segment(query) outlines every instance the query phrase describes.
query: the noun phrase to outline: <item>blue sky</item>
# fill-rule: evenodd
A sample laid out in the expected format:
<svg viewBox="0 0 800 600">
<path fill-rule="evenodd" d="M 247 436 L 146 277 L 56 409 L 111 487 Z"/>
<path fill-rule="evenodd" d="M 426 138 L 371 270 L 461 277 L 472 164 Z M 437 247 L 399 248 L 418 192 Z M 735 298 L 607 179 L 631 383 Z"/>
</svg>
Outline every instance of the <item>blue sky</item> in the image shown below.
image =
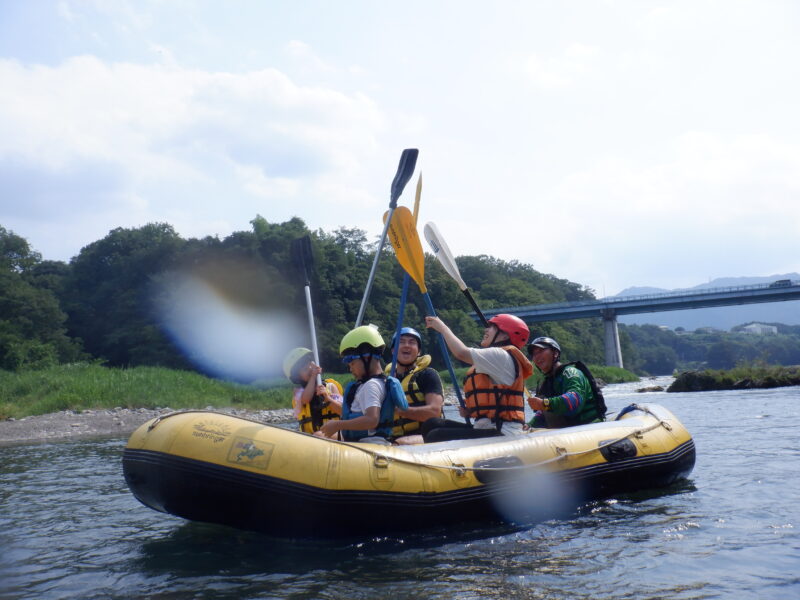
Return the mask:
<svg viewBox="0 0 800 600">
<path fill-rule="evenodd" d="M 45 258 L 67 260 L 114 228 L 168 221 L 184 236 L 224 235 L 247 228 L 256 213 L 275 223 L 298 215 L 312 228 L 359 227 L 377 237 L 400 151 L 418 146 L 424 182 L 420 222 L 435 221 L 455 254 L 486 254 L 532 264 L 536 269 L 592 287 L 602 297 L 631 286 L 686 287 L 719 277 L 800 271 L 800 60 L 800 6 L 793 2 L 694 1 L 501 2 L 271 2 L 0 0 L 0 224 L 26 238 Z M 401 202 L 411 204 L 413 182 Z"/>
</svg>

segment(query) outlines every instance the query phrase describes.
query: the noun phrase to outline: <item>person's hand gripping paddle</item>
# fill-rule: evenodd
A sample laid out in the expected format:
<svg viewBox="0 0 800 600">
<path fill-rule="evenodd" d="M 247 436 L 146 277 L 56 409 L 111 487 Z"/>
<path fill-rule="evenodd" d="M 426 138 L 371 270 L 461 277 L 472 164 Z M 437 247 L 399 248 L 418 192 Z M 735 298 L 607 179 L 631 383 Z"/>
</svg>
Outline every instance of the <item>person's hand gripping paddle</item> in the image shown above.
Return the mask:
<svg viewBox="0 0 800 600">
<path fill-rule="evenodd" d="M 400 206 L 395 210 L 393 215 L 386 217 L 389 224 L 389 237 L 396 254 L 399 263 L 417 284 L 425 302 L 429 316 L 437 316 L 427 289 L 424 278 L 424 256 L 420 240 L 416 230 L 415 218 L 407 207 Z M 456 377 L 444 338 L 440 333 L 438 337 L 442 354 L 445 360 L 460 406 L 466 408 Z M 469 418 L 465 418 L 466 422 L 470 423 Z"/>
<path fill-rule="evenodd" d="M 474 299 L 468 287 L 461 276 L 455 260 L 448 246 L 439 231 L 437 226 L 432 222 L 428 222 L 425 226 L 423 232 L 425 238 L 432 249 L 435 256 L 446 271 L 457 284 L 468 300 L 479 318 L 484 328 L 489 326 L 488 322 L 481 310 Z"/>
</svg>

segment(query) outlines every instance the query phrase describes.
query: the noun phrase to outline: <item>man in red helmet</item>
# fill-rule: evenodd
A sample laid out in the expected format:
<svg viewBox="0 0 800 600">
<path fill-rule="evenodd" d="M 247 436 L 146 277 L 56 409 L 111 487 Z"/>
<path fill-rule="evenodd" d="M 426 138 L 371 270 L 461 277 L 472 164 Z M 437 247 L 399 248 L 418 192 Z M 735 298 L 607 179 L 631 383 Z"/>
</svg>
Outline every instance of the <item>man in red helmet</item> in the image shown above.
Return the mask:
<svg viewBox="0 0 800 600">
<path fill-rule="evenodd" d="M 466 374 L 463 386 L 466 408 L 460 408 L 461 416 L 474 418 L 473 425 L 442 419 L 430 419 L 423 424 L 422 431 L 426 442 L 520 434 L 524 425 L 524 383 L 533 371 L 532 365 L 521 351 L 529 337 L 529 330 L 524 321 L 511 314 L 500 314 L 491 318 L 478 348 L 468 348 L 438 317 L 426 317 L 426 326 L 441 333 L 449 349 L 456 358 L 472 366 Z"/>
</svg>

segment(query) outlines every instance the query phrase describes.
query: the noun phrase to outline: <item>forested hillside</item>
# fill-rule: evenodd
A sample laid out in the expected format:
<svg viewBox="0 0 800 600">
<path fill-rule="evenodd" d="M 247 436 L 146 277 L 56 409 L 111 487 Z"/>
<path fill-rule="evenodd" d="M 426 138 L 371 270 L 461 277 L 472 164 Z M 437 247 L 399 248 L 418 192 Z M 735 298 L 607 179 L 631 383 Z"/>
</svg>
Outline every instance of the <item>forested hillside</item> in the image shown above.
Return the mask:
<svg viewBox="0 0 800 600">
<path fill-rule="evenodd" d="M 251 229 L 220 238 L 182 239 L 169 224 L 157 223 L 131 229 L 118 228 L 83 248 L 69 263 L 45 260 L 21 236 L 0 227 L 0 370 L 30 369 L 83 360 L 97 360 L 109 366 L 123 367 L 140 365 L 203 370 L 196 358 L 179 351 L 161 327 L 155 309 L 176 273 L 188 273 L 207 282 L 232 305 L 263 311 L 288 311 L 307 324 L 303 283 L 292 253 L 292 241 L 307 234 L 311 237 L 314 259 L 311 286 L 321 360 L 327 371 L 344 371 L 338 357 L 338 342 L 355 322 L 377 244 L 358 229 L 341 228 L 333 232 L 310 231 L 299 217 L 276 225 L 257 215 Z M 754 336 L 741 333 L 668 331 L 652 326 L 620 325 L 624 365 L 639 374 L 669 374 L 675 369 L 704 367 L 729 368 L 744 360 L 787 365 L 800 363 L 800 327 L 779 326 L 779 336 Z M 456 258 L 462 275 L 482 308 L 593 299 L 593 292 L 581 285 L 536 271 L 532 266 L 485 256 L 464 256 Z M 425 278 L 437 312 L 464 341 L 478 343 L 482 331 L 469 315 L 471 307 L 454 282 L 431 255 L 425 255 Z M 383 252 L 364 321 L 378 325 L 388 341 L 395 326 L 399 309 L 403 273 L 388 243 Z M 594 319 L 531 324 L 532 334 L 556 337 L 564 349 L 564 358 L 603 364 L 603 323 Z M 421 329 L 437 369 L 445 368 L 434 337 L 423 328 L 424 302 L 413 283 L 405 313 L 405 324 Z M 286 341 L 292 345 L 311 345 L 306 326 L 299 339 Z M 280 359 L 266 369 L 273 375 L 280 374 Z"/>
<path fill-rule="evenodd" d="M 193 366 L 175 347 L 160 327 L 154 311 L 159 285 L 180 270 L 205 279 L 236 304 L 266 310 L 289 309 L 305 320 L 304 286 L 292 255 L 292 240 L 309 233 L 315 258 L 311 286 L 321 359 L 329 370 L 342 370 L 338 357 L 338 342 L 355 321 L 377 245 L 360 230 L 341 228 L 331 233 L 320 231 L 310 232 L 299 217 L 276 225 L 257 215 L 250 231 L 236 232 L 225 238 L 182 239 L 169 224 L 151 224 L 131 229 L 119 228 L 84 248 L 68 263 L 43 260 L 20 235 L 0 228 L 0 254 L 2 258 L 0 297 L 0 368 L 12 370 L 57 364 L 83 358 L 98 359 L 110 366 L 150 365 L 189 369 Z M 482 308 L 593 298 L 591 291 L 571 282 L 535 271 L 532 266 L 483 256 L 458 257 L 460 271 Z M 432 256 L 426 256 L 425 272 L 429 291 L 440 316 L 466 341 L 477 343 L 482 331 L 469 316 L 471 308 L 456 285 Z M 381 260 L 364 321 L 374 323 L 385 333 L 393 330 L 398 316 L 403 272 L 387 243 Z M 602 328 L 599 322 L 585 320 L 533 326 L 534 333 L 557 337 L 568 355 L 587 361 L 602 363 Z M 405 315 L 405 323 L 423 330 L 424 301 L 412 283 Z M 432 335 L 424 331 L 437 367 L 444 367 Z M 308 345 L 308 336 L 295 343 Z"/>
<path fill-rule="evenodd" d="M 677 330 L 666 330 L 653 325 L 620 325 L 620 337 L 623 342 L 625 367 L 638 373 L 661 374 L 671 374 L 675 370 L 685 370 L 702 368 L 729 369 L 743 363 L 761 363 L 769 365 L 800 365 L 800 326 L 789 326 L 778 323 L 771 323 L 777 327 L 778 333 L 774 335 L 756 335 L 744 333 L 740 325 L 729 332 L 700 329 L 695 331 Z"/>
</svg>

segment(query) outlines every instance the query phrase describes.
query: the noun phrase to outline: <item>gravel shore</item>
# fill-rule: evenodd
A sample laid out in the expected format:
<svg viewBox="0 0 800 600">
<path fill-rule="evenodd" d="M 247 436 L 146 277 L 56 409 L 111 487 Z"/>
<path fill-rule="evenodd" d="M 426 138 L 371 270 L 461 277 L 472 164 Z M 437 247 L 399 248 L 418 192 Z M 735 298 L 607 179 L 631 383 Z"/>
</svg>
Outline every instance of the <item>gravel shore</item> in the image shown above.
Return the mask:
<svg viewBox="0 0 800 600">
<path fill-rule="evenodd" d="M 74 411 L 66 411 L 22 418 L 0 421 L 0 446 L 55 441 L 83 437 L 128 436 L 143 423 L 151 419 L 175 411 L 170 407 L 153 409 L 140 408 L 130 409 L 117 407 L 113 409 Z M 294 418 L 291 409 L 252 411 L 231 408 L 219 409 L 208 406 L 205 409 L 241 417 L 268 424 L 282 424 L 294 422 Z M 457 399 L 451 386 L 445 386 L 445 405 L 457 405 Z"/>
<path fill-rule="evenodd" d="M 160 415 L 174 412 L 171 408 L 151 409 L 140 408 L 136 409 L 117 408 L 106 410 L 64 411 L 48 414 L 0 421 L 0 446 L 55 441 L 80 437 L 128 436 L 143 423 Z M 292 410 L 282 409 L 266 411 L 249 411 L 234 409 L 213 409 L 207 406 L 207 409 L 271 424 L 289 423 L 293 421 Z"/>
</svg>

